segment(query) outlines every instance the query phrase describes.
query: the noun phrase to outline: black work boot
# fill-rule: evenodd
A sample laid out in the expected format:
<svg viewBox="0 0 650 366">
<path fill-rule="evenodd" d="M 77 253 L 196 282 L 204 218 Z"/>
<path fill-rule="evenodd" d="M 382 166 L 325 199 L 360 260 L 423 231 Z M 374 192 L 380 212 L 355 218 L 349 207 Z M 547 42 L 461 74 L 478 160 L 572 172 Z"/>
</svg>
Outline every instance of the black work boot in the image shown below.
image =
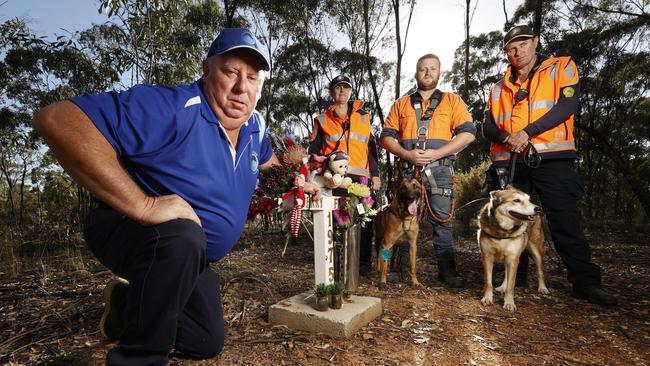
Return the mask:
<svg viewBox="0 0 650 366">
<path fill-rule="evenodd" d="M 587 286 L 589 287 L 574 288 L 572 294 L 575 298 L 587 300 L 591 303 L 599 305 L 609 306 L 613 306 L 617 305 L 617 300 L 615 297 L 598 286 Z"/>
<path fill-rule="evenodd" d="M 456 271 L 454 258 L 439 258 L 438 261 L 438 279 L 444 284 L 448 287 L 453 288 L 462 288 L 464 285 L 464 281 L 462 277 L 460 277 Z"/>
</svg>

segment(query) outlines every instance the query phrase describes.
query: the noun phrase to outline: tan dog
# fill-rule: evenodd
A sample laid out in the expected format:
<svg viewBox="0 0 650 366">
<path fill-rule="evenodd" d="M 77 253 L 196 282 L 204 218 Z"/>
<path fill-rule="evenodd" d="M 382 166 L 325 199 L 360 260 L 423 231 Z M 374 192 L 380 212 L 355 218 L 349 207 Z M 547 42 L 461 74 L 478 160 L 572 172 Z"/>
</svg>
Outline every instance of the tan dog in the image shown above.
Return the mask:
<svg viewBox="0 0 650 366">
<path fill-rule="evenodd" d="M 543 266 L 542 260 L 544 253 L 544 236 L 540 214 L 541 209 L 530 202 L 530 196 L 519 190 L 511 188 L 509 189 L 490 192 L 490 202 L 483 207 L 479 214 L 479 229 L 477 233 L 479 244 L 481 250 L 484 273 L 484 295 L 480 302 L 485 305 L 493 303 L 492 269 L 494 261 L 504 262 L 505 266 L 505 276 L 502 284 L 495 290 L 504 293 L 504 309 L 515 312 L 514 292 L 516 272 L 520 256 L 524 249 L 528 249 L 536 263 L 538 278 L 538 292 L 545 294 L 549 293 L 544 281 Z"/>
<path fill-rule="evenodd" d="M 393 192 L 393 198 L 388 208 L 378 213 L 375 222 L 375 246 L 377 261 L 376 269 L 380 274 L 379 288 L 382 289 L 386 287 L 388 264 L 393 255 L 395 243 L 409 242 L 409 253 L 411 282 L 413 286 L 420 286 L 416 273 L 416 262 L 417 240 L 419 229 L 419 224 L 417 214 L 421 190 L 420 173 L 419 169 L 415 169 L 416 173 L 413 178 L 402 178 L 398 186 Z"/>
</svg>

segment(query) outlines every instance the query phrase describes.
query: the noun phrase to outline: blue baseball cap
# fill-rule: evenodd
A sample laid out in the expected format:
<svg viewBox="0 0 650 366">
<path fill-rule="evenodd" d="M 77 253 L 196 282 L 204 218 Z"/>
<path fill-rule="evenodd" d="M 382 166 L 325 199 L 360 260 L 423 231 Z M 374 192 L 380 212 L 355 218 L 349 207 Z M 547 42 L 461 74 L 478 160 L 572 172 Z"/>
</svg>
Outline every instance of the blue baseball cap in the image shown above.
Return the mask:
<svg viewBox="0 0 650 366">
<path fill-rule="evenodd" d="M 241 48 L 246 48 L 255 52 L 259 57 L 262 62 L 262 69 L 266 71 L 270 71 L 270 62 L 260 43 L 252 33 L 250 30 L 241 28 L 224 28 L 221 31 L 212 43 L 209 49 L 207 56 L 208 57 L 215 55 L 221 55 L 230 51 Z"/>
</svg>

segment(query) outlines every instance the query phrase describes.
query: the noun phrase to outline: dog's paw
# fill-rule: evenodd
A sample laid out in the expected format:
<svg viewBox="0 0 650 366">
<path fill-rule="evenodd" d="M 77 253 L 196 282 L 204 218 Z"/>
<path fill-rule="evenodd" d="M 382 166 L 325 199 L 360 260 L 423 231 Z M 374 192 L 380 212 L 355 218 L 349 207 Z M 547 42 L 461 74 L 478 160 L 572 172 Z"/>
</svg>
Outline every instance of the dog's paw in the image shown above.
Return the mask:
<svg viewBox="0 0 650 366">
<path fill-rule="evenodd" d="M 378 289 L 381 290 L 385 290 L 387 286 L 385 282 L 378 282 L 377 285 Z"/>
<path fill-rule="evenodd" d="M 502 294 L 505 293 L 506 287 L 505 283 L 495 288 L 494 291 L 495 291 Z"/>
<path fill-rule="evenodd" d="M 513 312 L 516 310 L 516 306 L 514 302 L 515 301 L 505 301 L 503 307 L 505 310 Z"/>
<path fill-rule="evenodd" d="M 423 286 L 422 285 L 417 279 L 413 278 L 411 282 L 412 287 L 418 288 Z"/>
<path fill-rule="evenodd" d="M 546 286 L 542 285 L 541 284 L 538 288 L 538 292 L 542 294 L 546 295 L 550 294 L 550 292 Z"/>
<path fill-rule="evenodd" d="M 484 305 L 489 305 L 493 304 L 493 297 L 490 293 L 490 295 L 486 295 L 481 299 L 481 303 Z"/>
</svg>

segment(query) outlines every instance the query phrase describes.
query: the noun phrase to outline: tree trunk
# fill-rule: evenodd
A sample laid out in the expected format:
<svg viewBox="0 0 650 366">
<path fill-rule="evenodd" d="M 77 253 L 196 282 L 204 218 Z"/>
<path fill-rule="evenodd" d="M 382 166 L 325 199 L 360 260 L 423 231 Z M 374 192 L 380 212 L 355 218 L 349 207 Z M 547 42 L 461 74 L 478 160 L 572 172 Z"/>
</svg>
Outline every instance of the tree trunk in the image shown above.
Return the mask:
<svg viewBox="0 0 650 366">
<path fill-rule="evenodd" d="M 3 158 L 0 161 L 0 169 L 4 176 L 7 184 L 7 202 L 9 206 L 10 222 L 11 225 L 14 226 L 16 225 L 16 219 L 15 206 L 13 194 L 13 189 L 14 185 L 9 173 L 8 161 Z"/>
<path fill-rule="evenodd" d="M 365 54 L 365 60 L 369 78 L 371 84 L 373 95 L 375 102 L 375 107 L 378 115 L 380 119 L 380 121 L 384 121 L 384 116 L 380 101 L 376 80 L 371 63 L 369 31 L 369 21 L 368 17 L 369 11 L 368 6 L 368 0 L 364 0 L 363 3 L 364 18 Z"/>
<path fill-rule="evenodd" d="M 409 15 L 404 38 L 404 43 L 402 46 L 400 11 L 400 0 L 392 0 L 393 12 L 394 10 L 395 24 L 396 50 L 396 66 L 395 87 L 395 91 L 394 95 L 397 100 L 401 95 L 401 71 L 403 55 L 404 55 L 406 47 L 410 25 L 415 4 L 415 0 L 410 0 L 409 2 L 410 6 Z M 393 166 L 390 152 L 386 152 L 387 172 L 387 178 L 388 182 L 392 182 L 393 172 Z M 367 24 L 367 10 L 364 10 L 364 18 Z M 390 186 L 387 194 L 390 199 Z M 366 28 L 366 34 L 368 31 L 367 26 Z M 383 119 L 382 117 L 381 123 L 383 123 Z"/>
<path fill-rule="evenodd" d="M 24 192 L 25 182 L 27 170 L 27 160 L 23 158 L 23 167 L 22 171 L 20 187 L 19 192 L 20 197 L 19 198 L 20 202 L 19 213 L 19 218 L 18 225 L 21 226 L 23 225 L 24 199 Z"/>
<path fill-rule="evenodd" d="M 232 28 L 233 26 L 233 21 L 236 9 L 236 1 L 224 0 L 224 7 L 226 19 L 225 20 L 225 28 Z"/>
<path fill-rule="evenodd" d="M 510 29 L 512 25 L 510 23 L 508 16 L 506 5 L 506 1 L 504 0 L 502 2 L 504 15 L 505 19 L 505 28 L 506 30 Z"/>
<path fill-rule="evenodd" d="M 400 23 L 400 14 L 399 10 L 400 4 L 399 0 L 392 0 L 392 2 L 395 20 L 396 51 L 397 54 L 396 63 L 395 90 L 395 99 L 398 99 L 400 97 L 401 81 L 401 73 L 402 57 L 403 55 L 401 42 Z"/>
<path fill-rule="evenodd" d="M 469 99 L 469 82 L 470 78 L 469 71 L 470 40 L 470 34 L 469 30 L 470 28 L 470 10 L 471 0 L 466 0 L 465 28 L 465 34 L 466 38 L 465 43 L 464 81 L 464 86 L 461 93 L 463 100 L 467 102 Z"/>
<path fill-rule="evenodd" d="M 541 37 L 542 27 L 542 18 L 543 0 L 537 0 L 536 3 L 534 18 L 533 30 L 535 35 L 539 37 Z M 541 49 L 541 42 L 538 42 L 537 51 L 539 52 Z"/>
</svg>

